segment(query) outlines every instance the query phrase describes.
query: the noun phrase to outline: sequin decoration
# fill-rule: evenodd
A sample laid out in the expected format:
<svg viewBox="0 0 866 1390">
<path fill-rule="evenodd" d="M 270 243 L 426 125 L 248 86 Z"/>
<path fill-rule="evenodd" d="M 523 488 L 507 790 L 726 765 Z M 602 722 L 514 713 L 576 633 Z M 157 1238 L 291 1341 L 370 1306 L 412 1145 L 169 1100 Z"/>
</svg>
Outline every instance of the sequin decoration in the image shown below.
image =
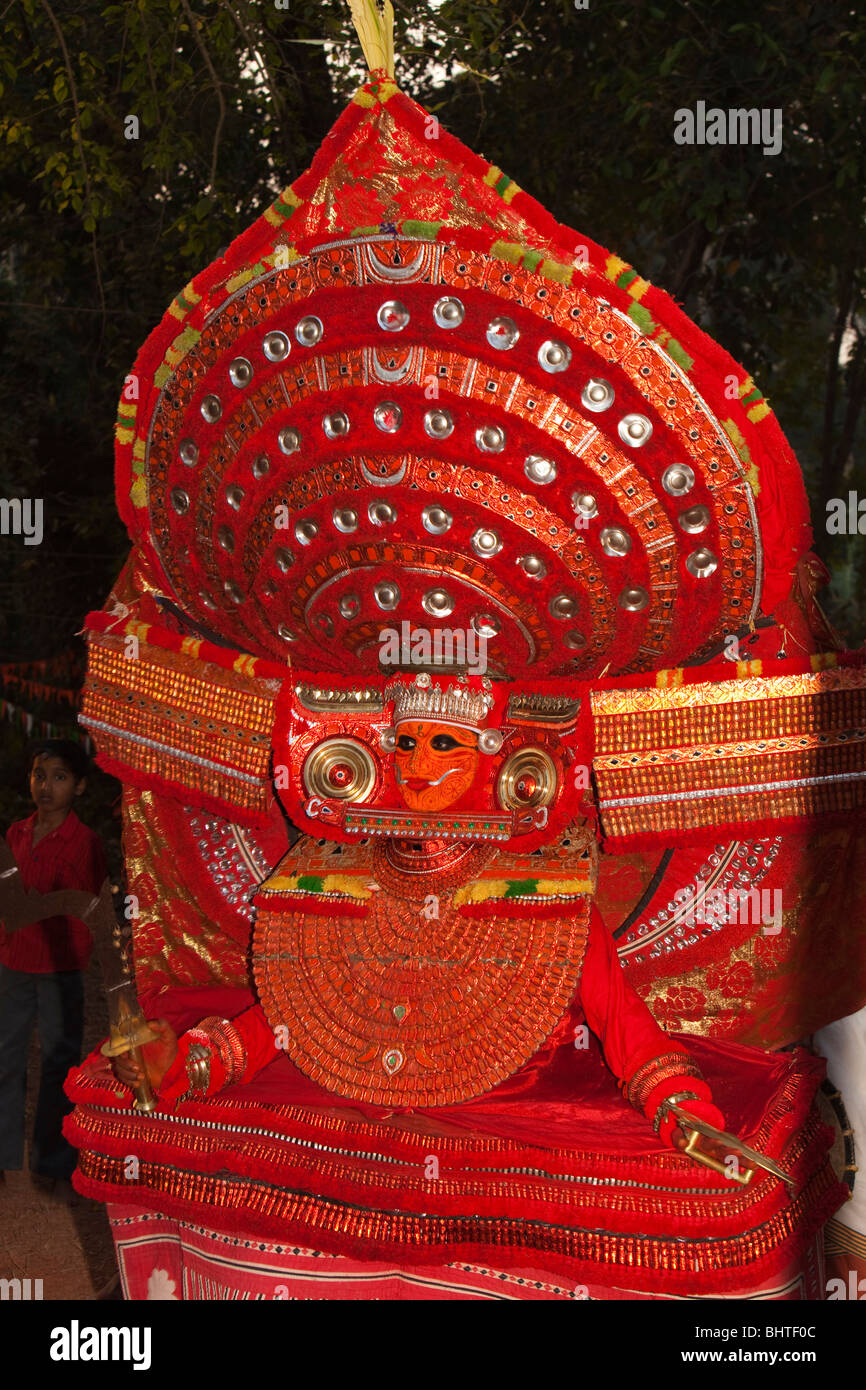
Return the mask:
<svg viewBox="0 0 866 1390">
<path fill-rule="evenodd" d="M 270 1022 L 287 1027 L 289 1056 L 301 1070 L 332 1092 L 370 1103 L 427 1106 L 453 1104 L 483 1093 L 518 1069 L 538 1048 L 566 1009 L 577 987 L 588 934 L 589 900 L 578 897 L 559 917 L 517 912 L 510 902 L 497 914 L 473 919 L 441 900 L 438 917 L 419 917 L 417 903 L 403 901 L 390 891 L 373 894 L 367 916 L 297 914 L 268 902 L 279 897 L 266 882 L 257 895 L 253 961 L 258 993 Z M 304 869 L 289 855 L 275 877 Z M 434 874 L 431 891 L 439 891 Z"/>
<path fill-rule="evenodd" d="M 765 822 L 767 818 L 808 818 L 827 813 L 852 813 L 866 806 L 866 670 L 845 668 L 710 683 L 697 681 L 656 688 L 594 691 L 591 698 L 596 719 L 595 775 L 604 834 L 619 837 L 649 833 L 672 836 L 687 830 Z"/>
<path fill-rule="evenodd" d="M 531 666 L 544 675 L 650 670 L 741 626 L 755 610 L 760 560 L 754 506 L 743 466 L 727 436 L 677 365 L 630 320 L 577 284 L 560 285 L 482 254 L 435 243 L 358 237 L 354 243 L 322 248 L 286 270 L 269 271 L 216 312 L 159 398 L 144 460 L 154 541 L 179 603 L 195 613 L 205 592 L 235 646 L 277 657 L 285 650 L 278 630 L 291 627 L 300 663 L 341 669 L 347 647 L 362 665 L 372 659 L 337 613 L 299 612 L 299 593 L 266 578 L 281 538 L 273 516 L 287 489 L 294 496 L 288 510 L 306 512 L 320 504 L 328 518 L 376 484 L 390 444 L 381 405 L 386 399 L 402 433 L 426 432 L 430 455 L 417 454 L 425 494 L 437 494 L 437 475 L 474 454 L 486 498 L 454 489 L 448 510 L 470 511 L 469 538 L 486 524 L 476 503 L 510 514 L 512 498 L 521 496 L 520 532 L 486 567 L 495 584 L 514 574 L 511 554 L 535 554 L 541 561 L 526 601 L 546 615 L 552 595 L 576 584 L 583 618 L 576 632 L 550 629 L 532 651 L 507 622 L 491 637 L 490 656 L 507 675 Z M 672 452 L 691 484 L 688 506 L 701 519 L 700 564 L 679 519 L 683 509 L 661 479 L 670 476 Z M 221 399 L 219 418 L 203 419 L 195 404 L 215 396 L 230 363 L 249 362 L 248 384 Z M 406 476 L 392 473 L 389 479 L 400 541 L 418 518 L 404 503 Z M 627 535 L 632 547 L 614 572 L 597 536 L 603 527 Z M 493 322 L 506 324 L 516 347 L 529 346 L 520 373 L 486 329 Z M 317 517 L 301 516 L 319 527 L 300 565 L 316 567 L 334 532 Z M 460 576 L 471 550 L 461 531 L 452 534 L 449 572 Z M 622 420 L 645 420 L 639 448 L 618 435 Z M 601 412 L 586 383 L 602 383 L 618 408 Z M 344 436 L 328 425 L 350 419 L 353 467 L 346 467 Z M 640 609 L 617 603 L 624 586 L 649 596 Z M 572 495 L 596 497 L 596 512 L 574 514 Z M 526 458 L 549 460 L 543 479 L 524 469 Z M 239 562 L 225 547 L 228 526 L 244 550 Z M 373 525 L 364 505 L 356 539 L 363 543 Z M 179 442 L 196 448 L 195 468 L 181 463 Z M 487 310 L 466 312 L 470 292 L 483 295 Z M 424 421 L 435 416 L 449 422 L 448 430 L 431 433 Z M 251 472 L 258 485 L 249 491 L 251 466 L 264 456 L 271 468 Z M 541 518 L 553 551 L 553 563 L 536 529 Z M 483 584 L 472 611 L 490 611 Z M 182 492 L 191 500 L 182 512 L 171 502 Z M 334 298 L 351 292 L 352 315 Z M 438 405 L 429 407 L 430 381 L 437 382 Z M 352 391 L 351 409 L 339 405 L 342 391 Z M 284 338 L 292 351 L 274 354 Z M 279 443 L 292 435 L 291 454 Z"/>
<path fill-rule="evenodd" d="M 256 681 L 256 661 L 251 658 L 237 658 L 247 671 L 231 670 L 199 658 L 200 642 L 161 634 L 177 648 L 158 644 L 158 630 L 130 622 L 116 634 L 92 631 L 88 634 L 88 668 L 79 721 L 92 732 L 104 759 L 133 777 L 139 785 L 196 793 L 201 803 L 223 811 L 231 809 L 240 819 L 264 815 L 272 803 L 269 768 L 274 705 L 280 682 L 271 674 Z M 128 659 L 127 638 L 135 640 L 135 659 Z"/>
</svg>

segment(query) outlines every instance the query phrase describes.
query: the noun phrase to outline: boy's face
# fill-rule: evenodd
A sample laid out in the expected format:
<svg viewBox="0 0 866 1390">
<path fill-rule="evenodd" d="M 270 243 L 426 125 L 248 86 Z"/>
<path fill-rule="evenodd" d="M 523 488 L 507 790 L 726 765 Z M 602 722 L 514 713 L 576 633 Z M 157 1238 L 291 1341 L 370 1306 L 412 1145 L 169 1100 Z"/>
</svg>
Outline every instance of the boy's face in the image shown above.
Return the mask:
<svg viewBox="0 0 866 1390">
<path fill-rule="evenodd" d="M 85 787 L 85 779 L 76 780 L 68 765 L 59 757 L 43 754 L 35 758 L 31 769 L 30 784 L 31 795 L 38 808 L 48 812 L 67 811 L 76 796 L 81 794 Z"/>
</svg>

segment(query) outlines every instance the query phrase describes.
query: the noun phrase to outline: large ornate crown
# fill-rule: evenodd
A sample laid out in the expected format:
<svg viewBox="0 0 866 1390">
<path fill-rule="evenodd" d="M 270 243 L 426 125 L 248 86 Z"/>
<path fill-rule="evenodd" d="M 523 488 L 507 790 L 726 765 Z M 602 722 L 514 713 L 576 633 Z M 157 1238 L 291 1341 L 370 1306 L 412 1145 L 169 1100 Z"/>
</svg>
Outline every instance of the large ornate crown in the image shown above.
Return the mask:
<svg viewBox="0 0 866 1390">
<path fill-rule="evenodd" d="M 117 471 L 120 509 L 138 546 L 147 583 L 199 634 L 211 632 L 241 651 L 315 673 L 377 674 L 381 630 L 408 624 L 484 638 L 489 668 L 498 678 L 592 677 L 667 668 L 711 652 L 787 597 L 792 570 L 807 543 L 807 512 L 800 474 L 772 414 L 748 375 L 628 265 L 555 221 L 499 169 L 472 155 L 385 77 L 361 88 L 306 174 L 177 297 L 135 364 L 136 399 L 121 402 Z"/>
<path fill-rule="evenodd" d="M 386 695 L 394 697 L 394 725 L 410 720 L 432 720 L 460 725 L 477 731 L 493 705 L 493 697 L 485 690 L 475 690 L 453 683 L 446 686 L 438 686 L 426 675 L 420 674 L 411 685 L 397 680 L 386 686 Z"/>
</svg>

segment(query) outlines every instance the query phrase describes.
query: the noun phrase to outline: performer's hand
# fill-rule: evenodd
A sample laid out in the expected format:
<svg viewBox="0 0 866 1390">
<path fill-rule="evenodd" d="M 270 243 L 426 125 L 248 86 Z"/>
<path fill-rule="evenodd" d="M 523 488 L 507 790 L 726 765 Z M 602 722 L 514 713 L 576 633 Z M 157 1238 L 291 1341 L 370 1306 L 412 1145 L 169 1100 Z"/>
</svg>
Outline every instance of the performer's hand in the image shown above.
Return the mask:
<svg viewBox="0 0 866 1390">
<path fill-rule="evenodd" d="M 147 1065 L 148 1078 L 153 1089 L 158 1090 L 162 1080 L 177 1056 L 178 1048 L 177 1036 L 170 1024 L 164 1019 L 154 1021 L 149 1019 L 148 1026 L 159 1035 L 155 1040 L 142 1045 L 141 1052 Z M 124 1084 L 132 1089 L 143 1080 L 142 1069 L 135 1059 L 132 1052 L 126 1052 L 113 1059 L 112 1065 L 115 1076 Z"/>
<path fill-rule="evenodd" d="M 691 1157 L 695 1158 L 696 1150 L 722 1165 L 725 1170 L 734 1156 L 730 1142 L 722 1139 L 699 1134 L 692 1145 Z M 716 1129 L 723 1130 L 725 1125 L 724 1116 L 712 1102 L 702 1101 L 690 1101 L 681 1105 L 683 1110 Z M 673 1147 L 682 1151 L 690 1139 L 677 1124 L 670 1133 L 669 1142 Z"/>
<path fill-rule="evenodd" d="M 718 1130 L 725 1130 L 725 1117 L 716 1105 L 710 1100 L 697 1099 L 680 1102 L 680 1109 Z M 676 1123 L 675 1117 L 671 1116 L 674 1121 L 674 1127 L 671 1131 L 669 1141 L 674 1147 L 681 1148 L 687 1142 L 687 1138 Z M 682 1143 L 676 1142 L 675 1136 L 682 1138 Z"/>
<path fill-rule="evenodd" d="M 715 1128 L 721 1130 L 725 1129 L 725 1120 L 723 1114 L 710 1099 L 698 1098 L 681 1102 L 681 1109 Z M 683 1148 L 688 1139 L 680 1129 L 675 1114 L 668 1110 L 661 1122 L 659 1129 L 659 1137 L 663 1143 L 678 1149 Z M 704 1082 L 699 1082 L 705 1091 L 709 1089 Z M 677 1088 L 682 1090 L 686 1087 L 682 1085 Z"/>
</svg>

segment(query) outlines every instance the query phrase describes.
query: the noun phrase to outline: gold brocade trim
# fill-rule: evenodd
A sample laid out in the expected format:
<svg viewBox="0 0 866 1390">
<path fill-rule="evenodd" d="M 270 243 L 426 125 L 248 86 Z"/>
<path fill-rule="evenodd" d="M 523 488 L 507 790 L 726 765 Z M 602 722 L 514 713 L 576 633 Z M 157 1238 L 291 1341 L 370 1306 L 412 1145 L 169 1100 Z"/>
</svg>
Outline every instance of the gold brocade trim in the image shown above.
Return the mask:
<svg viewBox="0 0 866 1390">
<path fill-rule="evenodd" d="M 660 688 L 655 687 L 612 690 L 595 689 L 591 693 L 592 710 L 596 717 L 681 709 L 821 694 L 832 691 L 861 690 L 866 686 L 866 669 L 843 667 L 814 673 L 800 673 L 739 680 L 691 683 Z"/>
<path fill-rule="evenodd" d="M 262 742 L 269 747 L 274 702 L 280 686 L 277 680 L 260 676 L 249 670 L 230 670 L 198 656 L 193 641 L 188 651 L 176 651 L 151 644 L 133 634 L 127 637 L 91 631 L 88 635 L 88 683 L 102 683 L 136 709 L 142 708 L 141 701 L 148 701 L 154 712 L 166 718 L 176 717 L 193 728 L 206 727 L 209 734 L 233 735 L 255 767 L 257 760 L 253 751 Z M 134 656 L 125 655 L 125 642 L 135 640 Z M 235 665 L 252 660 L 239 653 Z M 195 720 L 210 722 L 196 726 Z"/>
<path fill-rule="evenodd" d="M 666 1238 L 569 1228 L 560 1224 L 498 1216 L 417 1214 L 364 1208 L 353 1203 L 281 1188 L 247 1177 L 226 1178 L 140 1161 L 138 1183 L 133 1186 L 125 1177 L 125 1161 L 82 1149 L 79 1153 L 79 1171 L 91 1182 L 115 1185 L 126 1194 L 151 1192 L 188 1203 L 200 1203 L 212 1210 L 250 1208 L 259 1219 L 302 1223 L 306 1228 L 379 1245 L 384 1242 L 425 1249 L 446 1245 L 474 1244 L 542 1251 L 586 1262 L 672 1273 L 701 1273 L 734 1268 L 769 1255 L 796 1232 L 812 1204 L 830 1184 L 825 1167 L 802 1193 L 762 1225 L 733 1237 Z"/>
<path fill-rule="evenodd" d="M 751 822 L 763 824 L 769 815 L 775 820 L 808 820 L 818 815 L 859 811 L 866 803 L 866 768 L 861 782 L 851 783 L 833 780 L 822 785 L 807 787 L 785 787 L 772 780 L 772 769 L 762 770 L 759 774 L 751 774 L 751 786 L 708 799 L 703 788 L 686 794 L 689 799 L 664 803 L 657 795 L 649 796 L 645 805 L 618 807 L 602 803 L 604 834 L 610 837 L 643 834 L 660 837 L 686 831 L 732 825 L 746 826 Z M 743 772 L 744 780 L 749 781 L 749 773 Z"/>
<path fill-rule="evenodd" d="M 203 899 L 201 883 L 208 875 L 206 853 L 196 844 L 196 836 L 183 811 L 172 800 L 127 786 L 123 796 L 123 842 L 128 891 L 136 898 L 137 910 L 133 939 L 136 973 L 140 982 L 146 979 L 179 986 L 208 985 L 248 987 L 247 943 L 226 931 L 226 914 L 236 915 L 214 885 L 210 907 Z"/>
<path fill-rule="evenodd" d="M 824 740 L 804 741 L 803 747 L 746 754 L 732 751 L 718 759 L 712 755 L 717 750 L 695 750 L 691 759 L 666 763 L 660 753 L 657 766 L 652 756 L 636 764 L 630 757 L 619 759 L 621 765 L 596 768 L 599 805 L 606 813 L 617 812 L 640 800 L 663 804 L 685 799 L 683 794 L 726 796 L 740 794 L 747 798 L 767 791 L 788 793 L 798 788 L 813 791 L 828 783 L 824 790 L 838 793 L 843 782 L 855 782 L 866 777 L 866 750 L 863 739 L 842 740 L 835 744 Z M 711 807 L 703 806 L 701 814 L 709 814 Z"/>
<path fill-rule="evenodd" d="M 708 1020 L 713 1021 L 720 1015 L 735 1012 L 740 1021 L 740 1029 L 736 1035 L 738 1042 L 743 1036 L 743 1029 L 755 1015 L 750 999 L 762 996 L 768 984 L 786 976 L 794 983 L 790 969 L 780 968 L 770 956 L 764 961 L 754 959 L 754 941 L 751 935 L 748 940 L 728 953 L 723 965 L 703 965 L 677 975 L 676 979 L 662 978 L 639 990 L 640 995 L 656 1018 L 669 1030 L 701 1036 L 709 1034 Z M 696 1000 L 700 1000 L 700 1020 L 684 1017 L 682 1011 Z M 793 933 L 796 929 L 794 914 L 785 912 L 783 916 L 783 932 Z M 744 1036 L 754 1045 L 770 1046 L 770 1040 L 753 1036 L 753 1027 Z M 763 929 L 759 926 L 753 929 L 760 934 Z M 761 1023 L 760 1014 L 754 1021 Z"/>
<path fill-rule="evenodd" d="M 592 762 L 595 772 L 628 772 L 639 767 L 665 768 L 664 776 L 667 780 L 671 774 L 666 770 L 681 764 L 689 765 L 730 759 L 740 764 L 747 758 L 763 758 L 821 748 L 838 748 L 844 746 L 855 746 L 866 741 L 866 728 L 840 732 L 800 734 L 783 737 L 725 743 L 688 745 L 671 748 L 633 749 L 625 753 L 619 750 L 615 754 L 596 756 Z M 705 775 L 705 768 L 700 775 Z"/>
<path fill-rule="evenodd" d="M 740 928 L 749 932 L 747 939 L 727 949 L 724 958 L 670 975 L 657 976 L 647 985 L 638 985 L 638 993 L 667 1032 L 735 1039 L 744 1045 L 776 1049 L 822 1026 L 827 1016 L 840 1017 L 852 1010 L 850 945 L 831 925 L 821 926 L 821 915 L 830 911 L 829 923 L 835 923 L 839 899 L 822 908 L 829 882 L 838 874 L 844 880 L 862 881 L 866 851 L 849 857 L 840 832 L 829 831 L 811 840 L 805 858 L 812 867 L 771 928 L 761 922 Z M 819 981 L 822 988 L 803 998 L 803 980 Z M 760 1137 L 750 1141 L 760 1149 Z M 736 933 L 736 925 L 722 928 Z"/>
<path fill-rule="evenodd" d="M 596 716 L 596 754 L 603 756 L 627 755 L 631 750 L 649 750 L 794 737 L 805 734 L 827 734 L 853 731 L 861 727 L 866 709 L 866 695 L 862 689 L 842 691 L 812 692 L 770 700 L 757 699 L 716 704 L 698 703 L 667 710 L 651 711 L 624 711 L 615 715 Z"/>
<path fill-rule="evenodd" d="M 684 685 L 669 678 L 657 688 L 597 691 L 590 695 L 596 718 L 596 751 L 593 764 L 605 835 L 670 834 L 692 829 L 786 818 L 799 818 L 857 810 L 866 803 L 866 669 L 840 668 L 806 673 Z"/>
<path fill-rule="evenodd" d="M 275 699 L 280 683 L 240 670 L 231 671 L 198 658 L 194 650 L 177 652 L 154 646 L 133 634 L 125 636 L 90 632 L 88 640 L 88 668 L 80 719 L 91 731 L 100 751 L 136 772 L 163 781 L 168 780 L 240 808 L 266 809 L 270 801 L 269 763 Z M 127 641 L 135 641 L 134 658 L 127 656 Z"/>
</svg>

